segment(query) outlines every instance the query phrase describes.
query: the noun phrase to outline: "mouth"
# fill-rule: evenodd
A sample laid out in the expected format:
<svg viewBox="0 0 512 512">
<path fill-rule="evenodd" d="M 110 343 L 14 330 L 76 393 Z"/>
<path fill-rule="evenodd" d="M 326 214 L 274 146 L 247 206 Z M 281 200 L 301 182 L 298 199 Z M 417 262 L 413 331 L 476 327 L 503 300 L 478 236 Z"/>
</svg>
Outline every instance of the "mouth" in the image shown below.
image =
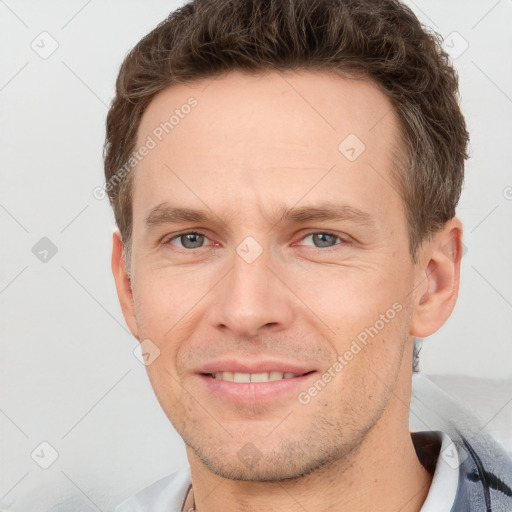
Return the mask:
<svg viewBox="0 0 512 512">
<path fill-rule="evenodd" d="M 316 378 L 318 371 L 281 364 L 281 368 L 274 368 L 267 364 L 262 368 L 246 368 L 238 364 L 236 365 L 226 365 L 229 369 L 225 370 L 217 365 L 211 368 L 203 369 L 198 375 L 205 386 L 212 399 L 220 399 L 224 401 L 240 404 L 248 404 L 263 403 L 278 399 L 287 401 L 296 400 L 297 395 L 301 390 L 306 389 L 310 380 Z M 238 366 L 238 368 L 229 368 L 229 366 Z"/>
<path fill-rule="evenodd" d="M 224 371 L 206 374 L 215 379 L 229 382 L 240 383 L 261 383 L 279 381 L 279 380 L 296 378 L 313 372 L 313 371 L 302 373 L 285 372 L 277 370 L 272 371 L 255 373 L 234 372 L 230 371 Z"/>
</svg>

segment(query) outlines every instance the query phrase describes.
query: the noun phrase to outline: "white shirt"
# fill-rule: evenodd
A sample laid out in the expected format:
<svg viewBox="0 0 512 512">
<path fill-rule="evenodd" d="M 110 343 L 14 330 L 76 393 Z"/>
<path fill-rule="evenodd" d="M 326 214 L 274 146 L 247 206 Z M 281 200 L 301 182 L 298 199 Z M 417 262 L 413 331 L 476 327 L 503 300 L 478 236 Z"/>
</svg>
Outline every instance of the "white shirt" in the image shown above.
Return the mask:
<svg viewBox="0 0 512 512">
<path fill-rule="evenodd" d="M 442 437 L 442 443 L 433 478 L 429 492 L 420 512 L 450 512 L 456 496 L 459 478 L 459 458 L 458 453 L 449 436 L 442 432 L 438 432 Z"/>
<path fill-rule="evenodd" d="M 191 483 L 190 468 L 185 468 L 156 482 L 120 504 L 113 512 L 182 512 L 182 507 L 189 487 Z M 456 496 L 459 474 L 459 459 L 457 451 L 450 438 L 445 433 L 439 432 L 442 442 L 430 490 L 420 512 L 450 512 Z"/>
</svg>

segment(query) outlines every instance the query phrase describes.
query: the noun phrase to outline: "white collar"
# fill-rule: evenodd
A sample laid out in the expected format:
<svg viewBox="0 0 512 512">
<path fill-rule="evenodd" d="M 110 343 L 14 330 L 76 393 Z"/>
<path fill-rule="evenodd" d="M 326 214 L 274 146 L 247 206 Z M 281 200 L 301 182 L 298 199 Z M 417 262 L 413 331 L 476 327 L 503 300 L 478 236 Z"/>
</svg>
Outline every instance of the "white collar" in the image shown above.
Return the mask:
<svg viewBox="0 0 512 512">
<path fill-rule="evenodd" d="M 459 479 L 459 467 L 460 463 L 457 449 L 448 435 L 442 432 L 436 432 L 441 436 L 442 442 L 440 451 L 431 485 L 429 492 L 420 512 L 450 512 L 456 497 Z"/>
</svg>

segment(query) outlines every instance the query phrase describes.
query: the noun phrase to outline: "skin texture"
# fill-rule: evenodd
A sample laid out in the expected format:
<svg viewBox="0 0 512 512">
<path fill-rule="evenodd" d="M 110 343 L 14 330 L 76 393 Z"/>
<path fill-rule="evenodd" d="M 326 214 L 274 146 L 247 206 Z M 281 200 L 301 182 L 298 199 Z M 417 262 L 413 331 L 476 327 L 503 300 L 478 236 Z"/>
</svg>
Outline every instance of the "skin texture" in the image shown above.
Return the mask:
<svg viewBox="0 0 512 512">
<path fill-rule="evenodd" d="M 112 266 L 123 314 L 133 335 L 161 351 L 146 369 L 163 410 L 186 443 L 198 511 L 259 510 L 342 510 L 419 511 L 432 479 L 416 458 L 408 427 L 413 337 L 425 337 L 436 331 L 450 315 L 458 294 L 462 225 L 456 217 L 422 246 L 415 266 L 410 258 L 404 206 L 390 173 L 400 141 L 399 123 L 388 98 L 370 82 L 311 72 L 248 74 L 233 72 L 217 79 L 172 86 L 156 96 L 142 118 L 137 145 L 142 146 L 157 126 L 194 96 L 197 103 L 136 167 L 134 179 L 131 279 L 127 276 L 120 233 L 114 232 Z M 199 370 L 211 362 L 228 358 L 232 361 L 252 362 L 271 359 L 278 366 L 284 362 L 314 371 L 291 389 L 266 399 L 255 393 L 235 402 L 210 390 Z M 282 209 L 328 206 L 343 205 L 366 212 L 371 221 L 323 218 L 282 220 Z M 299 392 L 305 392 L 352 347 L 358 335 L 381 318 L 377 331 L 306 405 L 297 400 Z M 152 210 L 159 205 L 205 211 L 209 219 L 145 223 Z M 337 148 L 349 134 L 356 134 L 366 149 L 352 162 Z M 191 239 L 175 236 L 196 231 L 204 235 L 204 246 L 183 247 Z M 260 256 L 248 264 L 240 247 Z M 401 310 L 389 319 L 392 306 Z M 317 247 L 319 239 L 331 246 Z"/>
</svg>

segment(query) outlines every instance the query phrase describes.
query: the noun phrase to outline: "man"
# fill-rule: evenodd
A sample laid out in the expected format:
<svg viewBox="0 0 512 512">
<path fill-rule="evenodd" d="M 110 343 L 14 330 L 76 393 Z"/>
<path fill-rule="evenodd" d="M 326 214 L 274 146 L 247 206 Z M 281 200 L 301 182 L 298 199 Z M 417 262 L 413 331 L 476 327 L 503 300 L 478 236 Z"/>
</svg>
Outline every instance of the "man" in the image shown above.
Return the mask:
<svg viewBox="0 0 512 512">
<path fill-rule="evenodd" d="M 511 465 L 494 444 L 466 438 L 455 429 L 410 434 L 409 417 L 415 338 L 425 338 L 440 328 L 452 312 L 459 288 L 462 224 L 454 215 L 461 189 L 468 136 L 457 99 L 457 77 L 435 37 L 425 32 L 411 11 L 395 0 L 253 0 L 192 1 L 173 13 L 130 52 L 120 70 L 115 97 L 108 116 L 105 155 L 106 185 L 119 229 L 113 236 L 112 266 L 122 310 L 131 332 L 141 342 L 149 378 L 162 408 L 186 444 L 190 467 L 162 480 L 120 505 L 117 511 L 258 511 L 262 510 L 441 511 L 512 510 Z M 453 464 L 440 456 L 452 447 Z"/>
</svg>

